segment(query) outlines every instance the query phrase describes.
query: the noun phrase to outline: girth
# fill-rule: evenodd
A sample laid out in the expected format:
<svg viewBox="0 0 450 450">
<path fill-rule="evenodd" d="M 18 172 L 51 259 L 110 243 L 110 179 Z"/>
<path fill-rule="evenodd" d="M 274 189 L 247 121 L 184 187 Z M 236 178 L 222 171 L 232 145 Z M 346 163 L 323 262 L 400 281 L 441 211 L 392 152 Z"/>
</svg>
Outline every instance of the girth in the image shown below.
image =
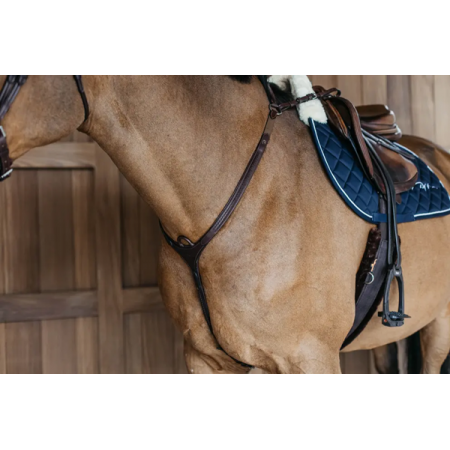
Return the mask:
<svg viewBox="0 0 450 450">
<path fill-rule="evenodd" d="M 6 79 L 0 92 L 0 123 L 10 108 L 21 88 L 25 83 L 27 81 L 28 75 L 7 75 Z M 4 180 L 12 174 L 12 162 L 9 155 L 9 150 L 6 138 L 6 134 L 2 126 L 0 124 L 0 181 Z M 89 107 L 82 81 L 81 75 L 73 75 L 82 100 L 85 113 L 85 117 L 84 121 L 86 121 L 89 116 Z"/>
</svg>

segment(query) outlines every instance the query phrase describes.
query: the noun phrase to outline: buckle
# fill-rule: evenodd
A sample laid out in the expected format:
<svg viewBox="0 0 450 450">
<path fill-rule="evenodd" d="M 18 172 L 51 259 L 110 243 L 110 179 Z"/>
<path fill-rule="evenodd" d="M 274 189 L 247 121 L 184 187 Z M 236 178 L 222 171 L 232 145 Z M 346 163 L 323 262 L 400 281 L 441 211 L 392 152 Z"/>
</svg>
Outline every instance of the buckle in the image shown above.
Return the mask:
<svg viewBox="0 0 450 450">
<path fill-rule="evenodd" d="M 339 89 L 335 88 L 331 88 L 331 89 L 326 90 L 318 94 L 318 97 L 324 100 L 327 100 L 333 97 L 339 97 L 341 96 L 341 92 Z"/>
<path fill-rule="evenodd" d="M 12 167 L 11 169 L 10 169 L 6 172 L 4 174 L 0 175 L 0 182 L 4 181 L 5 179 L 10 177 L 13 171 Z"/>
<path fill-rule="evenodd" d="M 301 104 L 307 102 L 318 99 L 319 98 L 317 94 L 315 93 L 310 93 L 302 97 L 296 98 L 295 100 L 297 104 Z"/>
<path fill-rule="evenodd" d="M 275 119 L 278 116 L 282 114 L 282 109 L 281 111 L 280 105 L 274 104 L 275 103 L 270 103 L 269 106 L 269 111 L 270 109 L 269 115 L 271 119 Z"/>
</svg>

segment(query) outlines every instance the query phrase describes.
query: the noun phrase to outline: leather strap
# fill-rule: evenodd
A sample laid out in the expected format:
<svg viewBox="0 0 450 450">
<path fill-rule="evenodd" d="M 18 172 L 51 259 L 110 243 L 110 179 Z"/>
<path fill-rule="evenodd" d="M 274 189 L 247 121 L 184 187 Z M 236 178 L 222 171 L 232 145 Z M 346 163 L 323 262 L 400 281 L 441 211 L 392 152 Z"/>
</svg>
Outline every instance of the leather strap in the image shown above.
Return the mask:
<svg viewBox="0 0 450 450">
<path fill-rule="evenodd" d="M 387 260 L 388 242 L 386 239 L 385 232 L 382 231 L 382 235 L 371 265 L 371 270 L 361 275 L 365 277 L 364 284 L 357 298 L 355 306 L 355 316 L 353 324 L 348 334 L 341 347 L 342 349 L 349 345 L 363 330 L 373 315 L 380 304 L 387 272 Z M 386 227 L 386 224 L 380 224 L 380 226 Z M 370 237 L 367 245 L 370 246 Z M 366 249 L 366 253 L 371 250 Z"/>
<path fill-rule="evenodd" d="M 73 75 L 74 78 L 83 103 L 85 114 L 84 122 L 83 123 L 87 121 L 88 118 L 90 113 L 89 106 L 82 81 L 82 76 L 80 75 Z"/>
<path fill-rule="evenodd" d="M 28 75 L 8 75 L 0 92 L 0 123 L 10 108 L 21 88 L 28 78 Z M 6 138 L 6 134 L 2 126 L 0 126 L 0 182 L 4 180 L 12 174 L 12 162 L 9 156 L 9 151 Z M 89 118 L 89 106 L 83 85 L 81 75 L 73 75 L 74 78 L 83 103 L 85 114 L 84 122 Z"/>
<path fill-rule="evenodd" d="M 248 163 L 236 187 L 228 201 L 214 222 L 208 230 L 198 241 L 194 243 L 185 236 L 179 236 L 175 242 L 166 232 L 160 222 L 162 232 L 168 244 L 180 255 L 190 268 L 192 272 L 198 293 L 200 305 L 204 316 L 211 333 L 218 343 L 213 330 L 209 309 L 199 267 L 199 260 L 202 253 L 206 247 L 226 223 L 238 205 L 248 186 L 260 162 L 269 142 L 274 124 L 274 120 L 268 116 L 264 130 L 259 142 Z M 253 367 L 237 360 L 230 355 L 229 356 L 244 367 Z M 219 344 L 218 348 L 223 351 Z"/>
<path fill-rule="evenodd" d="M 166 241 L 182 258 L 191 269 L 198 294 L 200 304 L 204 316 L 211 333 L 216 340 L 212 324 L 206 296 L 200 272 L 199 261 L 202 252 L 215 236 L 222 228 L 235 210 L 246 190 L 255 172 L 268 145 L 273 128 L 275 119 L 285 111 L 292 109 L 302 103 L 319 98 L 327 98 L 337 91 L 340 95 L 340 91 L 335 88 L 315 94 L 309 94 L 305 96 L 286 103 L 277 103 L 274 95 L 266 76 L 258 76 L 265 89 L 269 102 L 269 113 L 264 130 L 257 146 L 248 163 L 244 172 L 230 198 L 214 222 L 205 234 L 195 243 L 185 236 L 179 236 L 176 241 L 170 237 L 166 232 L 160 222 L 161 229 Z M 218 349 L 222 350 L 232 359 L 243 366 L 251 368 L 252 366 L 248 364 L 237 360 L 226 352 L 218 343 Z"/>
</svg>

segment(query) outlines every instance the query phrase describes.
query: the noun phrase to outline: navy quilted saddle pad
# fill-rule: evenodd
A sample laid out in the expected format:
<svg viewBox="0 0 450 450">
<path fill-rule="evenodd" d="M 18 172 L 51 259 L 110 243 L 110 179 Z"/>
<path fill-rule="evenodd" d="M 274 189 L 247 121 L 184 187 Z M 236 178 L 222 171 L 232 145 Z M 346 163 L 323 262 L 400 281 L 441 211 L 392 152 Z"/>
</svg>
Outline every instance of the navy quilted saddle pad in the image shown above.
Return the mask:
<svg viewBox="0 0 450 450">
<path fill-rule="evenodd" d="M 357 215 L 368 222 L 375 223 L 386 222 L 386 215 L 379 212 L 379 197 L 377 192 L 370 182 L 364 175 L 350 143 L 338 137 L 328 124 L 320 124 L 310 119 L 310 126 L 313 138 L 324 167 L 333 185 L 346 203 Z M 401 204 L 397 205 L 397 215 L 398 223 L 443 216 L 450 213 L 450 198 L 443 184 L 428 166 L 416 155 L 408 149 L 396 144 L 414 157 L 414 162 L 418 168 L 418 180 L 413 188 L 401 195 Z"/>
</svg>

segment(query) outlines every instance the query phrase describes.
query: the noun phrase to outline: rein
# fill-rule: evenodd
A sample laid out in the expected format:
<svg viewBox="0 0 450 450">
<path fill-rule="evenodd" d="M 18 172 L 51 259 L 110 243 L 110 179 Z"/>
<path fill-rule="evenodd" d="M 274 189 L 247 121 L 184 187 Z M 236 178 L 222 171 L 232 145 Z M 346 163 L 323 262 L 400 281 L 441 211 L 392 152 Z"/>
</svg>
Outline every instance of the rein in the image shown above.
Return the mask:
<svg viewBox="0 0 450 450">
<path fill-rule="evenodd" d="M 28 75 L 8 75 L 0 92 L 0 123 L 10 108 L 21 88 L 28 79 Z M 10 176 L 13 170 L 6 138 L 6 134 L 2 126 L 0 124 L 0 182 L 3 181 Z M 83 85 L 81 75 L 73 75 L 76 84 L 82 100 L 85 113 L 85 117 L 83 123 L 88 119 L 90 111 L 89 110 L 89 106 Z"/>
</svg>

